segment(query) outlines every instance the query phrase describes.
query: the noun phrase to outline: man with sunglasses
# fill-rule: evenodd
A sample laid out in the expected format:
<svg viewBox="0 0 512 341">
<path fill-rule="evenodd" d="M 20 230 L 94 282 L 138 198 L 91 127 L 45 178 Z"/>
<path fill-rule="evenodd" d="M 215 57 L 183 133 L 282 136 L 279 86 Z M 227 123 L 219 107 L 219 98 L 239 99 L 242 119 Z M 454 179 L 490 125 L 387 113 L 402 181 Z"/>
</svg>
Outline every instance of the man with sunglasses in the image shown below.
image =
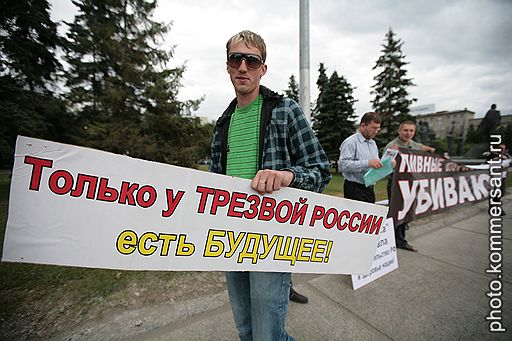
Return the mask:
<svg viewBox="0 0 512 341">
<path fill-rule="evenodd" d="M 217 121 L 212 142 L 212 161 L 210 165 L 211 172 L 252 179 L 251 187 L 261 194 L 271 194 L 275 191 L 288 186 L 318 192 L 323 190 L 331 178 L 329 161 L 325 153 L 298 104 L 291 99 L 282 96 L 260 85 L 260 81 L 267 71 L 265 42 L 259 35 L 250 31 L 242 31 L 230 38 L 226 45 L 227 57 L 227 70 L 234 88 L 236 97 Z M 252 272 L 226 272 L 228 291 L 234 318 L 241 340 L 295 340 L 285 331 L 285 322 L 289 300 L 291 277 L 291 273 Z"/>
</svg>

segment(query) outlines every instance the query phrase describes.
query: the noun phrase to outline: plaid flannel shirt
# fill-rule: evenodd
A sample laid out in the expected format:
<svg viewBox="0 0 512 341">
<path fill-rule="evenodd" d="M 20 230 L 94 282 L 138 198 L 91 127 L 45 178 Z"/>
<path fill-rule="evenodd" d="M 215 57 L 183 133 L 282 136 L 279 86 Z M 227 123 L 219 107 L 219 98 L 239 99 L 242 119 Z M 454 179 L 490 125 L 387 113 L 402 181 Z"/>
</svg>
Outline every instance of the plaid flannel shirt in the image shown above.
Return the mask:
<svg viewBox="0 0 512 341">
<path fill-rule="evenodd" d="M 289 186 L 311 191 L 321 192 L 329 182 L 331 178 L 329 160 L 298 104 L 293 100 L 282 96 L 260 85 L 260 93 L 263 97 L 262 113 L 260 135 L 259 169 L 288 170 L 294 172 L 294 180 Z M 227 131 L 230 119 L 236 105 L 236 98 L 228 107 L 222 116 L 218 120 L 215 128 L 211 147 L 212 161 L 209 168 L 210 172 L 225 174 L 225 169 L 227 145 Z"/>
</svg>

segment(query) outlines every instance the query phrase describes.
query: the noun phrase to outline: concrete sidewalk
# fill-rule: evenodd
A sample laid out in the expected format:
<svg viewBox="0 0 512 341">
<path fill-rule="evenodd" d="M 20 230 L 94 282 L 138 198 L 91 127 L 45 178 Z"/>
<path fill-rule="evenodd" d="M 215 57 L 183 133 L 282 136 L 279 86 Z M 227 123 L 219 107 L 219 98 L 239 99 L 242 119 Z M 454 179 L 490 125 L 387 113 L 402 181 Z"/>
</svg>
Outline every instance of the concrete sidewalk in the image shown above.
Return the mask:
<svg viewBox="0 0 512 341">
<path fill-rule="evenodd" d="M 290 334 L 299 340 L 512 340 L 512 195 L 504 199 L 504 209 L 509 215 L 503 217 L 502 286 L 502 322 L 508 332 L 491 334 L 485 317 L 489 314 L 489 283 L 497 276 L 484 273 L 489 266 L 489 220 L 486 203 L 456 209 L 413 222 L 407 238 L 420 252 L 398 250 L 398 269 L 354 292 L 349 275 L 316 275 L 300 274 L 294 275 L 294 288 L 309 297 L 310 302 L 305 305 L 290 303 L 287 327 Z M 227 292 L 164 307 L 147 312 L 147 321 L 158 315 L 161 321 L 157 327 L 138 329 L 125 321 L 117 334 L 105 335 L 99 330 L 92 331 L 83 338 L 104 339 L 119 338 L 129 340 L 238 340 L 231 313 Z M 79 339 L 78 334 L 65 340 Z"/>
</svg>

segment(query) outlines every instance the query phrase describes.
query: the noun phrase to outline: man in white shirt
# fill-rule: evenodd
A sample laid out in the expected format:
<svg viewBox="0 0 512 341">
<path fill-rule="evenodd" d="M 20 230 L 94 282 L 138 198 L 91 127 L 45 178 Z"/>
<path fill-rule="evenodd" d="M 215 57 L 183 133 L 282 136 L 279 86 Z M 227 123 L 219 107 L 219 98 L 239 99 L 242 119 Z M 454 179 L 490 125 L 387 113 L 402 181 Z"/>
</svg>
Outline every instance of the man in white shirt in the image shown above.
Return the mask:
<svg viewBox="0 0 512 341">
<path fill-rule="evenodd" d="M 340 147 L 340 155 L 338 163 L 338 167 L 344 178 L 344 197 L 350 199 L 368 202 L 375 203 L 375 195 L 373 186 L 365 187 L 363 175 L 371 168 L 377 169 L 382 167 L 376 143 L 373 139 L 380 130 L 381 118 L 376 112 L 367 112 L 362 117 L 357 131 L 343 141 Z"/>
</svg>

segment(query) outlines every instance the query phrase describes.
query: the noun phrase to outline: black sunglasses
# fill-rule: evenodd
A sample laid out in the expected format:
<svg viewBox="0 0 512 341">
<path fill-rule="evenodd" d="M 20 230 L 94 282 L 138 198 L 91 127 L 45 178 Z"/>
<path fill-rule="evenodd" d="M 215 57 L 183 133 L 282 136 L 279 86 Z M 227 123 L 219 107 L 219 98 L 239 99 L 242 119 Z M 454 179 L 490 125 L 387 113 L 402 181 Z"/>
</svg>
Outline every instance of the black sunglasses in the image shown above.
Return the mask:
<svg viewBox="0 0 512 341">
<path fill-rule="evenodd" d="M 230 67 L 237 68 L 241 65 L 243 59 L 245 59 L 247 67 L 250 69 L 256 69 L 260 67 L 263 63 L 261 59 L 258 55 L 251 54 L 235 53 L 230 53 L 228 56 L 227 63 Z"/>
</svg>

